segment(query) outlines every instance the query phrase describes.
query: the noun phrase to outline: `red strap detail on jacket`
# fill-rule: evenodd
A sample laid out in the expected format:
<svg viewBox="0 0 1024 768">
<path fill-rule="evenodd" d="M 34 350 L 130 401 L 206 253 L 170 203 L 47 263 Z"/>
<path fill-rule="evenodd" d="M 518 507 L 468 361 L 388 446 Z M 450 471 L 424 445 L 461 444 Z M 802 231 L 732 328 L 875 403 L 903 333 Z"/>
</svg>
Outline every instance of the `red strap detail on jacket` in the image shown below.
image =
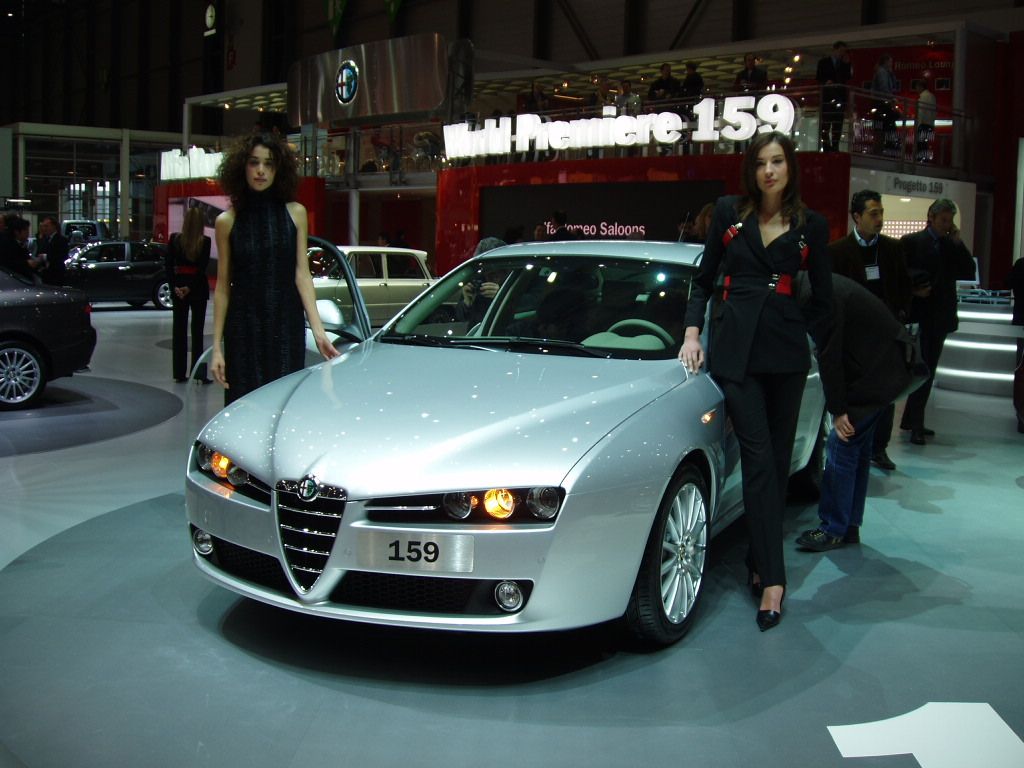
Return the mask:
<svg viewBox="0 0 1024 768">
<path fill-rule="evenodd" d="M 729 242 L 735 237 L 739 234 L 739 230 L 738 225 L 735 224 L 728 227 L 724 234 L 722 238 L 723 246 L 728 246 Z"/>
<path fill-rule="evenodd" d="M 773 285 L 770 281 L 767 285 L 776 293 L 788 296 L 793 296 L 793 276 L 788 274 L 780 274 Z M 727 299 L 732 282 L 731 275 L 725 275 L 723 283 L 724 287 L 722 298 L 723 301 Z"/>
<path fill-rule="evenodd" d="M 174 273 L 177 275 L 193 275 L 198 274 L 198 267 L 192 266 L 174 266 Z"/>
<path fill-rule="evenodd" d="M 807 263 L 809 255 L 809 247 L 802 238 L 799 242 L 801 259 L 800 270 L 807 270 Z"/>
</svg>

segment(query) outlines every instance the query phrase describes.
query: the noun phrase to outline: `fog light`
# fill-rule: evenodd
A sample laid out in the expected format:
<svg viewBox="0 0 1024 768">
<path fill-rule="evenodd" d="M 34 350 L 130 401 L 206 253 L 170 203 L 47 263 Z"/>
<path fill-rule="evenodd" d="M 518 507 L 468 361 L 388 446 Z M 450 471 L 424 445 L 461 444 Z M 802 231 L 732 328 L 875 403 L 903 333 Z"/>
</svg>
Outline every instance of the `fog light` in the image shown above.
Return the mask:
<svg viewBox="0 0 1024 768">
<path fill-rule="evenodd" d="M 550 520 L 558 513 L 560 502 L 559 488 L 551 487 L 538 487 L 529 489 L 527 497 L 527 507 L 535 517 L 545 520 Z"/>
<path fill-rule="evenodd" d="M 487 514 L 496 519 L 507 519 L 513 514 L 515 506 L 515 499 L 513 494 L 508 489 L 490 489 L 485 492 L 484 499 L 484 507 Z"/>
<path fill-rule="evenodd" d="M 200 529 L 196 528 L 193 533 L 192 539 L 194 548 L 197 553 L 202 556 L 209 556 L 213 551 L 214 547 L 211 535 Z"/>
<path fill-rule="evenodd" d="M 443 506 L 447 514 L 456 519 L 466 519 L 471 513 L 474 506 L 477 506 L 478 500 L 474 495 L 466 492 L 446 493 L 443 498 Z"/>
<path fill-rule="evenodd" d="M 509 613 L 518 611 L 522 607 L 524 600 L 523 592 L 517 583 L 513 581 L 502 581 L 495 587 L 494 594 L 496 602 L 501 610 Z"/>
</svg>

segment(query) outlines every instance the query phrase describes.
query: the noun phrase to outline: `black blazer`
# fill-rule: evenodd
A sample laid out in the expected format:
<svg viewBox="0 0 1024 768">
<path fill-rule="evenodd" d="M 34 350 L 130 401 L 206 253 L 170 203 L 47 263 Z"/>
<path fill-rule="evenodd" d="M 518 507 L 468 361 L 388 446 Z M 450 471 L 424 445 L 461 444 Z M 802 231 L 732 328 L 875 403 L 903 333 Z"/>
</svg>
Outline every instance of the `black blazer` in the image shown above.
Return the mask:
<svg viewBox="0 0 1024 768">
<path fill-rule="evenodd" d="M 882 299 L 895 317 L 905 321 L 909 313 L 911 301 L 911 285 L 910 278 L 898 240 L 879 234 L 877 246 L 868 250 L 876 256 L 879 269 Z M 851 232 L 847 237 L 832 242 L 828 246 L 833 273 L 845 276 L 867 287 L 864 250 L 857 241 L 855 234 Z"/>
<path fill-rule="evenodd" d="M 762 242 L 756 213 L 739 223 L 737 209 L 739 197 L 727 196 L 717 201 L 701 263 L 687 304 L 685 326 L 703 328 L 706 309 L 720 272 L 731 279 L 726 299 L 716 299 L 713 305 L 707 359 L 708 371 L 721 378 L 740 382 L 749 372 L 800 372 L 809 369 L 810 359 L 806 336 L 809 331 L 819 346 L 827 336 L 831 307 L 831 269 L 827 250 L 828 226 L 824 217 L 807 209 L 804 226 L 795 226 L 765 247 Z M 813 295 L 802 310 L 794 296 L 778 293 L 768 285 L 773 274 L 795 276 L 804 261 Z M 736 228 L 736 236 L 725 237 L 732 227 Z"/>
<path fill-rule="evenodd" d="M 905 327 L 873 293 L 850 279 L 833 274 L 832 329 L 825 343 L 818 348 L 819 367 L 828 411 L 836 416 L 846 414 L 855 422 L 874 413 L 893 402 L 910 383 L 911 377 L 907 363 L 913 342 Z"/>
<path fill-rule="evenodd" d="M 848 83 L 852 77 L 852 68 L 850 63 L 845 61 L 840 60 L 837 65 L 831 56 L 826 56 L 819 60 L 816 71 L 816 80 L 821 84 L 834 84 L 838 85 Z"/>
<path fill-rule="evenodd" d="M 67 239 L 57 230 L 50 238 L 37 249 L 37 254 L 46 253 L 46 267 L 41 274 L 43 281 L 52 285 L 63 285 L 66 269 L 65 261 L 68 257 L 69 251 L 69 244 Z"/>
<path fill-rule="evenodd" d="M 973 280 L 975 276 L 975 260 L 964 244 L 949 237 L 939 237 L 938 244 L 927 226 L 924 230 L 906 235 L 899 241 L 904 259 L 913 283 L 928 282 L 933 287 L 929 296 L 912 298 L 911 320 L 919 323 L 930 332 L 949 333 L 958 329 L 956 280 Z"/>
<path fill-rule="evenodd" d="M 168 278 L 172 288 L 183 287 L 189 287 L 189 299 L 209 300 L 209 285 L 206 273 L 209 265 L 211 250 L 211 238 L 203 236 L 203 242 L 199 257 L 194 262 L 188 261 L 180 242 L 180 234 L 176 234 L 171 237 L 168 247 L 165 263 Z"/>
</svg>

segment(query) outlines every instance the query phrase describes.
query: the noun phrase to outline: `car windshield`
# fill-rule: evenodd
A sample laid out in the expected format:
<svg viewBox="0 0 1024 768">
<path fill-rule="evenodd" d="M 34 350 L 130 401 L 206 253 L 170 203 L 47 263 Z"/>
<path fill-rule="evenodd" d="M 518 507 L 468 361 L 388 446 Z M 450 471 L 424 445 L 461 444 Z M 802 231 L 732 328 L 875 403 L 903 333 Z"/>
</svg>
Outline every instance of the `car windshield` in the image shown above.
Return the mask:
<svg viewBox="0 0 1024 768">
<path fill-rule="evenodd" d="M 453 271 L 407 308 L 377 337 L 381 342 L 454 347 L 501 349 L 519 352 L 653 360 L 674 358 L 682 342 L 684 313 L 695 269 L 690 265 L 634 259 L 576 255 L 517 256 L 474 259 Z"/>
</svg>

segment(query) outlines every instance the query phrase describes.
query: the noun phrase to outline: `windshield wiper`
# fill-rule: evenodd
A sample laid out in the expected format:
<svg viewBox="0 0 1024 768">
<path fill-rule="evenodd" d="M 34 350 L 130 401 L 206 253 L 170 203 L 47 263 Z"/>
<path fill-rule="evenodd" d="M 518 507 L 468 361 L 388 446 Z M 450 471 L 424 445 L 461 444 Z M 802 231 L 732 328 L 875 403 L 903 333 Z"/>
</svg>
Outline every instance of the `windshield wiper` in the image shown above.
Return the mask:
<svg viewBox="0 0 1024 768">
<path fill-rule="evenodd" d="M 449 346 L 449 340 L 444 337 L 435 336 L 426 334 L 404 334 L 390 333 L 377 338 L 381 341 L 391 343 L 437 347 L 445 347 Z"/>
<path fill-rule="evenodd" d="M 607 353 L 598 349 L 587 347 L 577 342 L 555 339 L 546 339 L 527 337 L 493 337 L 474 339 L 475 344 L 481 346 L 499 346 L 512 351 L 520 351 L 540 353 L 555 351 L 562 353 L 568 352 L 579 356 L 594 357 L 608 357 Z"/>
</svg>

